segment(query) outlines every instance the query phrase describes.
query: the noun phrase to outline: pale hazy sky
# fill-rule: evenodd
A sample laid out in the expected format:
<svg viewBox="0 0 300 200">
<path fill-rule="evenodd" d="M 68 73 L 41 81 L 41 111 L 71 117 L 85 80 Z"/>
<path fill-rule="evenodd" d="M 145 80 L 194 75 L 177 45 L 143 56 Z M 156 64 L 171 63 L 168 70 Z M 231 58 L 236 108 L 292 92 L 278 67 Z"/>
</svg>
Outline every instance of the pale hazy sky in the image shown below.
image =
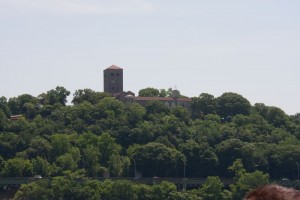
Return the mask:
<svg viewBox="0 0 300 200">
<path fill-rule="evenodd" d="M 36 96 L 62 85 L 73 94 L 75 90 L 87 88 L 103 92 L 103 70 L 113 64 L 124 68 L 124 90 L 138 93 L 139 89 L 147 87 L 162 88 L 176 87 L 182 94 L 192 97 L 205 92 L 217 97 L 226 92 L 235 92 L 241 94 L 252 103 L 264 103 L 269 106 L 281 107 L 287 114 L 294 114 L 300 111 L 300 0 L 294 0 L 0 0 L 0 96 L 12 97 L 27 93 Z"/>
</svg>

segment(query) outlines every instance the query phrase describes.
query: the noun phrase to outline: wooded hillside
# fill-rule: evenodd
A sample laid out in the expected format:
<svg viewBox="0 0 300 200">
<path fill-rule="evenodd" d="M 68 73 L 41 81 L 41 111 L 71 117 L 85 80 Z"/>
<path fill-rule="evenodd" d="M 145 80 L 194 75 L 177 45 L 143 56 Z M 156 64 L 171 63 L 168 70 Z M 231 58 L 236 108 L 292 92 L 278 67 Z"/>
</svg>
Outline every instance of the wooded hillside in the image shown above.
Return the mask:
<svg viewBox="0 0 300 200">
<path fill-rule="evenodd" d="M 150 102 L 144 107 L 136 103 L 127 104 L 115 99 L 108 94 L 85 89 L 76 91 L 73 96 L 72 105 L 67 105 L 67 96 L 71 93 L 63 87 L 58 87 L 36 97 L 26 94 L 8 99 L 0 97 L 0 172 L 2 177 L 17 177 L 32 176 L 38 174 L 44 177 L 59 177 L 74 174 L 79 174 L 84 177 L 95 177 L 107 174 L 114 176 L 133 177 L 135 172 L 140 172 L 143 177 L 182 177 L 185 163 L 185 177 L 200 177 L 217 176 L 223 178 L 231 178 L 235 176 L 235 170 L 227 170 L 238 158 L 244 170 L 251 173 L 257 170 L 269 175 L 271 179 L 279 179 L 284 178 L 297 179 L 297 164 L 300 160 L 300 113 L 290 117 L 279 108 L 258 103 L 251 105 L 247 99 L 236 93 L 225 93 L 218 97 L 205 93 L 193 98 L 190 111 L 180 107 L 169 108 L 160 102 Z M 23 115 L 15 119 L 10 117 L 14 115 Z"/>
</svg>

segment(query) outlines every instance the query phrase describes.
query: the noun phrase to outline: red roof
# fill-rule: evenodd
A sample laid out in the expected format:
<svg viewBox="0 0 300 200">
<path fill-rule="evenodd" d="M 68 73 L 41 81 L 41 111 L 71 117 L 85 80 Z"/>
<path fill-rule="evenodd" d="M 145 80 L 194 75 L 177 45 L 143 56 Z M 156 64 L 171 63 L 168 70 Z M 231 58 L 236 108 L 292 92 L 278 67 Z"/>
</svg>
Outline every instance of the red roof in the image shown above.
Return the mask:
<svg viewBox="0 0 300 200">
<path fill-rule="evenodd" d="M 180 101 L 185 102 L 192 102 L 192 99 L 190 98 L 179 98 L 176 100 Z"/>
<path fill-rule="evenodd" d="M 143 97 L 139 96 L 134 98 L 136 99 L 134 100 L 141 101 L 173 101 L 174 99 L 170 97 Z"/>
<path fill-rule="evenodd" d="M 112 65 L 105 70 L 116 70 L 123 69 L 115 65 Z"/>
<path fill-rule="evenodd" d="M 139 101 L 173 101 L 175 100 L 183 102 L 189 102 L 193 101 L 189 98 L 181 98 L 175 99 L 171 97 L 141 97 L 139 96 L 134 98 L 136 99 L 134 100 Z"/>
</svg>

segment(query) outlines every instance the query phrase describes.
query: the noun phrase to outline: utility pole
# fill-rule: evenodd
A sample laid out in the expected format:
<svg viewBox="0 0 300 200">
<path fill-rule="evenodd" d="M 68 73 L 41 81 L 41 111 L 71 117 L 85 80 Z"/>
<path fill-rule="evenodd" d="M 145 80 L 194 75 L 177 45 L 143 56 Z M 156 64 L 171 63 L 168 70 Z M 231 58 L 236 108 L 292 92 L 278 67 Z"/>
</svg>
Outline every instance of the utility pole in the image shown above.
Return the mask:
<svg viewBox="0 0 300 200">
<path fill-rule="evenodd" d="M 136 162 L 134 158 L 134 177 L 137 178 L 136 166 Z"/>
<path fill-rule="evenodd" d="M 299 180 L 299 164 L 300 163 L 296 162 L 298 171 L 298 182 Z"/>
<path fill-rule="evenodd" d="M 186 170 L 186 162 L 184 158 L 183 162 L 184 166 L 183 167 L 183 192 L 187 191 L 186 190 L 186 174 L 185 176 Z"/>
</svg>

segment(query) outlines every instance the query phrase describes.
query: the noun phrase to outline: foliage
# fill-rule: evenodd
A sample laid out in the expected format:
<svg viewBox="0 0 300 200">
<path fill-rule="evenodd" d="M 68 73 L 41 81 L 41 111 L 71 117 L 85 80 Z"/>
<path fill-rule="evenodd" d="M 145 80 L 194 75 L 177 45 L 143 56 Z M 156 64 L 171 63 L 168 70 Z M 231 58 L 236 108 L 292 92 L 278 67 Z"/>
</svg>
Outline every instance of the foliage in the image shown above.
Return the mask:
<svg viewBox="0 0 300 200">
<path fill-rule="evenodd" d="M 252 173 L 246 172 L 246 171 L 243 167 L 243 165 L 242 160 L 238 159 L 233 163 L 233 165 L 229 167 L 229 170 L 233 171 L 235 174 L 234 181 L 235 179 L 236 183 L 230 185 L 231 190 L 233 198 L 234 199 L 239 200 L 243 198 L 247 192 L 260 186 L 268 184 L 269 180 L 269 175 L 264 173 L 260 171 L 256 171 Z"/>
<path fill-rule="evenodd" d="M 203 200 L 227 200 L 231 199 L 231 195 L 229 191 L 223 189 L 224 187 L 224 186 L 219 177 L 211 176 L 209 176 L 205 182 L 198 190 L 197 194 L 203 198 Z"/>
<path fill-rule="evenodd" d="M 65 105 L 67 101 L 67 96 L 71 95 L 70 94 L 70 91 L 69 91 L 63 87 L 59 86 L 55 87 L 57 88 L 51 90 L 46 93 L 40 94 L 39 97 L 41 101 L 42 105 L 53 105 L 58 104 Z"/>
<path fill-rule="evenodd" d="M 51 182 L 22 186 L 15 199 L 33 199 L 34 194 L 41 199 L 117 199 L 121 196 L 111 194 L 119 191 L 125 198 L 138 199 L 155 199 L 159 198 L 155 193 L 163 195 L 167 199 L 213 199 L 216 194 L 218 199 L 239 199 L 250 189 L 267 182 L 268 178 L 277 179 L 286 178 L 293 179 L 297 178 L 297 164 L 300 159 L 300 132 L 299 113 L 289 117 L 282 109 L 258 103 L 252 106 L 243 96 L 231 92 L 225 93 L 218 97 L 205 93 L 193 98 L 190 109 L 178 106 L 170 108 L 160 101 L 149 101 L 144 106 L 137 103 L 124 103 L 108 94 L 86 89 L 77 90 L 73 95 L 72 105 L 67 105 L 67 98 L 70 92 L 63 87 L 59 86 L 36 97 L 29 94 L 23 94 L 13 98 L 0 97 L 0 176 L 28 177 L 38 174 L 51 177 Z M 162 183 L 151 186 L 124 181 L 117 182 L 109 181 L 101 182 L 87 178 L 107 176 L 119 177 L 124 176 L 133 177 L 136 170 L 144 176 L 175 177 L 182 178 L 185 174 L 186 178 L 199 177 L 204 178 L 209 177 L 203 187 L 193 192 L 181 193 L 170 183 Z M 140 96 L 175 97 L 183 97 L 178 90 L 146 88 L 142 90 Z M 231 186 L 230 192 L 224 189 L 219 178 L 233 178 L 237 182 Z M 11 115 L 23 115 L 19 120 L 10 120 Z M 77 182 L 79 177 L 83 182 Z"/>
<path fill-rule="evenodd" d="M 237 114 L 241 114 L 246 115 L 250 114 L 251 105 L 249 101 L 240 95 L 235 93 L 228 92 L 221 95 L 221 96 L 217 98 L 217 112 L 221 117 L 226 118 L 231 117 Z"/>
<path fill-rule="evenodd" d="M 215 114 L 217 109 L 217 102 L 213 95 L 207 93 L 203 93 L 196 97 L 192 98 L 192 102 L 191 106 L 192 110 L 192 115 L 194 118 L 198 118 L 202 116 L 203 115 L 211 114 Z"/>
<path fill-rule="evenodd" d="M 159 96 L 160 93 L 159 90 L 154 88 L 148 87 L 149 88 L 141 89 L 139 92 L 139 96 L 144 97 L 150 97 Z"/>
<path fill-rule="evenodd" d="M 13 158 L 8 160 L 7 160 L 3 168 L 2 172 L 3 176 L 10 177 L 29 177 L 33 175 L 33 167 L 30 161 L 19 158 Z"/>
<path fill-rule="evenodd" d="M 183 160 L 185 159 L 184 155 L 175 149 L 169 148 L 162 144 L 152 142 L 142 146 L 137 146 L 133 151 L 132 157 L 136 160 L 136 165 L 138 170 L 142 172 L 143 176 L 149 177 L 158 176 L 176 176 L 178 170 L 177 166 L 183 166 Z"/>
<path fill-rule="evenodd" d="M 76 90 L 74 94 L 73 93 L 73 98 L 72 103 L 75 105 L 82 103 L 85 101 L 91 103 L 91 104 L 95 104 L 99 103 L 99 101 L 105 97 L 109 97 L 112 96 L 108 93 L 104 93 L 96 92 L 90 89 L 86 89 L 88 88 L 84 89 Z"/>
</svg>

